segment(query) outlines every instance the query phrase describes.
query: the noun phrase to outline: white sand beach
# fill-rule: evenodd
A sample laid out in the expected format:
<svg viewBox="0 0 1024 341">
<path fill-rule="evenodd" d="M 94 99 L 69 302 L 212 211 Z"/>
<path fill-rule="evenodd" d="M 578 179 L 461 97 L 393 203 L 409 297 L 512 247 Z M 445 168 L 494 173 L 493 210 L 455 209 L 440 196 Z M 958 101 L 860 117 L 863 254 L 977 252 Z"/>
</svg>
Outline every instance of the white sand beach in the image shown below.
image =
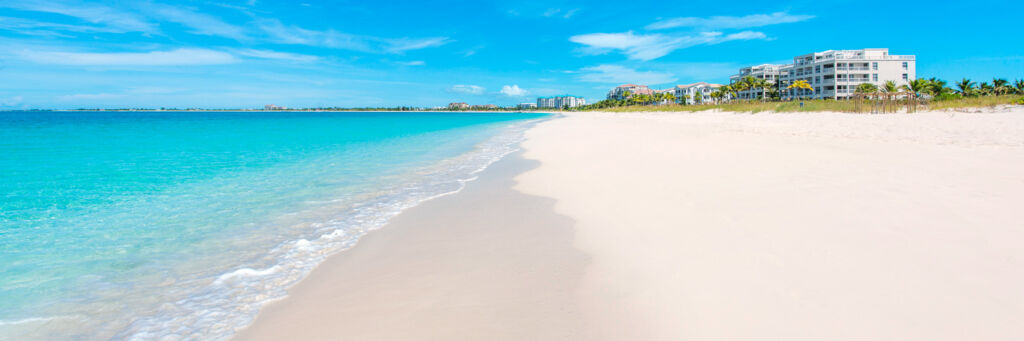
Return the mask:
<svg viewBox="0 0 1024 341">
<path fill-rule="evenodd" d="M 521 152 L 493 165 L 461 193 L 436 199 L 404 212 L 385 228 L 372 233 L 352 249 L 335 255 L 291 291 L 288 298 L 270 305 L 236 339 L 469 340 L 823 340 L 1020 340 L 1024 336 L 1024 205 L 1024 108 L 1002 113 L 928 113 L 875 115 L 824 113 L 781 114 L 691 113 L 570 113 L 529 130 Z"/>
</svg>

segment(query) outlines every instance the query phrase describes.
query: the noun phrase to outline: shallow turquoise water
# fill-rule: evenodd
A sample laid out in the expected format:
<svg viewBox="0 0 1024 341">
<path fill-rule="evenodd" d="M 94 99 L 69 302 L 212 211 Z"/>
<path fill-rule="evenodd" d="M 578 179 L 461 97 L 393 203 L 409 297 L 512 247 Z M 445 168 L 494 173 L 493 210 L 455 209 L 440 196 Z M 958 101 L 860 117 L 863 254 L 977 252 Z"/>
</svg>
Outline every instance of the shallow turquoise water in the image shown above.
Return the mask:
<svg viewBox="0 0 1024 341">
<path fill-rule="evenodd" d="M 141 338 L 156 336 L 222 338 L 248 322 L 266 300 L 282 297 L 286 287 L 299 279 L 326 256 L 351 246 L 365 232 L 377 227 L 405 208 L 432 197 L 458 190 L 474 173 L 513 149 L 521 129 L 540 114 L 219 112 L 0 112 L 0 336 L 32 337 Z"/>
</svg>

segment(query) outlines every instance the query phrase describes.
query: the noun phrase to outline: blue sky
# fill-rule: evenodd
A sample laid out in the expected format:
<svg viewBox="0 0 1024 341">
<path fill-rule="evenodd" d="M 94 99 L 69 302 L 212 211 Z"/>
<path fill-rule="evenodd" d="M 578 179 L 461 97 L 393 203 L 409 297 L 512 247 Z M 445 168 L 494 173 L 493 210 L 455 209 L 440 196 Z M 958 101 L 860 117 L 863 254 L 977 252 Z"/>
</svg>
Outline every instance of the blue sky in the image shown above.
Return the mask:
<svg viewBox="0 0 1024 341">
<path fill-rule="evenodd" d="M 552 0 L 533 2 L 452 1 L 267 1 L 263 0 L 157 1 L 126 1 L 0 0 L 0 109 L 158 107 L 255 108 L 270 103 L 292 107 L 344 106 L 440 106 L 452 101 L 506 105 L 534 101 L 535 97 L 569 93 L 597 100 L 618 83 L 639 83 L 662 87 L 699 81 L 722 82 L 743 65 L 790 61 L 793 56 L 821 50 L 889 47 L 893 54 L 917 54 L 919 77 L 937 77 L 951 81 L 965 76 L 980 81 L 995 77 L 1024 78 L 1024 46 L 1017 24 L 1024 7 L 1021 1 L 975 1 L 970 3 L 934 1 L 661 1 L 609 2 Z"/>
</svg>

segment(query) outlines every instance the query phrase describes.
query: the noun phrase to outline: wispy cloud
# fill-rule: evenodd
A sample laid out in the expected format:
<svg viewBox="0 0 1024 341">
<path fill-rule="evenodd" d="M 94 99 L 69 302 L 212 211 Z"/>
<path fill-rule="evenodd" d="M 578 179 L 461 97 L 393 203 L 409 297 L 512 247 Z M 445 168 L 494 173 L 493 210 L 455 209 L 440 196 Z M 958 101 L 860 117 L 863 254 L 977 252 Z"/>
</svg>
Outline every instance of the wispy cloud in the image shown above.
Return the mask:
<svg viewBox="0 0 1024 341">
<path fill-rule="evenodd" d="M 12 8 L 20 10 L 50 13 L 73 17 L 86 22 L 103 26 L 103 30 L 115 32 L 132 32 L 155 33 L 159 31 L 157 25 L 138 14 L 98 4 L 70 4 L 52 1 L 39 1 L 28 0 L 24 1 L 0 1 L 0 7 Z"/>
<path fill-rule="evenodd" d="M 809 20 L 815 17 L 811 15 L 796 15 L 785 12 L 777 12 L 768 14 L 756 14 L 739 17 L 731 16 L 715 16 L 703 18 L 699 17 L 687 17 L 673 18 L 660 21 L 647 25 L 645 29 L 652 30 L 658 30 L 681 27 L 689 27 L 705 29 L 740 29 L 799 22 Z"/>
<path fill-rule="evenodd" d="M 262 59 L 280 60 L 298 62 L 313 62 L 318 60 L 319 58 L 315 56 L 291 53 L 281 52 L 269 50 L 251 49 L 238 49 L 232 51 L 237 55 Z"/>
<path fill-rule="evenodd" d="M 14 96 L 12 97 L 0 98 L 0 107 L 9 107 L 16 106 L 22 103 L 24 97 L 20 96 Z"/>
<path fill-rule="evenodd" d="M 430 38 L 420 38 L 416 39 L 406 38 L 393 39 L 373 38 L 370 40 L 375 40 L 383 42 L 385 46 L 384 51 L 391 53 L 402 53 L 406 51 L 437 47 L 450 43 L 451 39 L 444 37 L 434 37 Z"/>
<path fill-rule="evenodd" d="M 427 64 L 423 61 L 407 61 L 405 62 L 396 62 L 396 64 L 404 66 L 423 66 Z"/>
<path fill-rule="evenodd" d="M 498 92 L 503 95 L 511 97 L 522 97 L 527 95 L 528 91 L 519 87 L 518 85 L 506 85 Z"/>
<path fill-rule="evenodd" d="M 388 53 L 399 54 L 407 51 L 442 46 L 452 41 L 448 38 L 444 37 L 420 38 L 403 38 L 391 39 L 357 35 L 340 32 L 332 29 L 320 31 L 307 29 L 292 25 L 286 25 L 275 19 L 264 19 L 257 22 L 257 26 L 268 35 L 271 40 L 278 43 L 314 46 L 338 49 L 343 49 L 375 53 Z"/>
<path fill-rule="evenodd" d="M 620 51 L 631 59 L 646 61 L 659 58 L 679 49 L 700 45 L 716 44 L 728 41 L 739 40 L 768 39 L 766 35 L 760 32 L 746 31 L 727 35 L 720 32 L 705 32 L 693 35 L 638 34 L 629 31 L 622 33 L 597 33 L 578 35 L 570 37 L 570 41 L 587 46 L 582 51 L 588 54 L 601 54 L 613 51 Z"/>
<path fill-rule="evenodd" d="M 579 81 L 608 84 L 635 83 L 644 84 L 664 84 L 673 82 L 678 79 L 670 73 L 653 71 L 640 71 L 622 66 L 608 64 L 584 68 L 579 71 Z"/>
<path fill-rule="evenodd" d="M 568 10 L 564 10 L 559 8 L 550 8 L 546 10 L 540 14 L 545 17 L 560 17 L 566 19 L 568 19 L 575 15 L 579 10 L 578 8 Z"/>
<path fill-rule="evenodd" d="M 192 29 L 191 33 L 200 35 L 219 36 L 237 40 L 244 40 L 248 38 L 243 27 L 227 23 L 216 17 L 178 6 L 172 6 L 151 4 L 146 7 L 153 16 L 157 17 L 163 20 L 179 24 Z"/>
<path fill-rule="evenodd" d="M 206 49 L 177 49 L 168 51 L 157 51 L 137 53 L 95 53 L 73 52 L 50 52 L 24 51 L 19 54 L 21 58 L 35 63 L 57 65 L 86 65 L 109 66 L 158 66 L 181 65 L 208 65 L 236 63 L 240 60 L 233 55 L 225 52 Z"/>
<path fill-rule="evenodd" d="M 485 88 L 475 85 L 455 85 L 448 89 L 449 92 L 456 93 L 478 95 L 483 94 L 486 90 Z"/>
</svg>

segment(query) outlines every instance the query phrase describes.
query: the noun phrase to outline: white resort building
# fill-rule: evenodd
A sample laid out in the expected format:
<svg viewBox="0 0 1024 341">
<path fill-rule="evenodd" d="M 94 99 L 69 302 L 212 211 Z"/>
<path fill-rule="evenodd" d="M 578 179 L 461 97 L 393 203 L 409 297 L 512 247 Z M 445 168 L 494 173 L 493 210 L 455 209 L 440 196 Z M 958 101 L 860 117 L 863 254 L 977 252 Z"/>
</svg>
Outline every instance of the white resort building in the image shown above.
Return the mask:
<svg viewBox="0 0 1024 341">
<path fill-rule="evenodd" d="M 651 95 L 655 92 L 646 85 L 625 84 L 617 87 L 611 90 L 607 95 L 607 99 L 623 100 L 629 97 L 631 97 L 624 95 L 628 92 L 631 96 L 636 95 L 642 94 Z"/>
<path fill-rule="evenodd" d="M 767 64 L 740 69 L 740 73 L 729 78 L 734 83 L 747 76 L 768 80 L 775 83 L 782 99 L 808 98 L 817 99 L 849 99 L 860 84 L 869 83 L 881 87 L 888 81 L 892 81 L 899 85 L 903 85 L 916 78 L 916 57 L 912 55 L 890 55 L 888 48 L 870 48 L 857 50 L 831 50 L 807 54 L 795 57 L 793 64 L 783 65 L 775 65 Z M 757 98 L 767 93 L 767 89 L 755 89 L 739 92 L 739 98 L 744 99 Z M 805 80 L 814 90 L 805 90 L 787 89 L 786 87 L 798 80 Z"/>
<path fill-rule="evenodd" d="M 542 97 L 538 97 L 536 107 L 541 108 L 572 108 L 586 105 L 586 101 L 583 97 L 579 97 L 568 95 L 561 95 L 563 96 Z"/>
<path fill-rule="evenodd" d="M 700 103 L 708 103 L 713 101 L 711 94 L 723 86 L 720 84 L 714 84 L 703 82 L 699 82 L 697 83 L 682 85 L 678 85 L 671 89 L 676 99 L 676 103 L 686 104 L 690 105 Z M 726 97 L 722 99 L 729 99 Z"/>
<path fill-rule="evenodd" d="M 739 73 L 730 77 L 730 83 L 733 84 L 744 78 L 749 77 L 766 80 L 771 84 L 778 84 L 781 80 L 783 72 L 790 65 L 768 64 L 759 65 L 741 68 Z M 739 99 L 753 99 L 761 97 L 765 91 L 764 89 L 747 89 L 749 90 L 739 91 L 737 93 Z"/>
</svg>

